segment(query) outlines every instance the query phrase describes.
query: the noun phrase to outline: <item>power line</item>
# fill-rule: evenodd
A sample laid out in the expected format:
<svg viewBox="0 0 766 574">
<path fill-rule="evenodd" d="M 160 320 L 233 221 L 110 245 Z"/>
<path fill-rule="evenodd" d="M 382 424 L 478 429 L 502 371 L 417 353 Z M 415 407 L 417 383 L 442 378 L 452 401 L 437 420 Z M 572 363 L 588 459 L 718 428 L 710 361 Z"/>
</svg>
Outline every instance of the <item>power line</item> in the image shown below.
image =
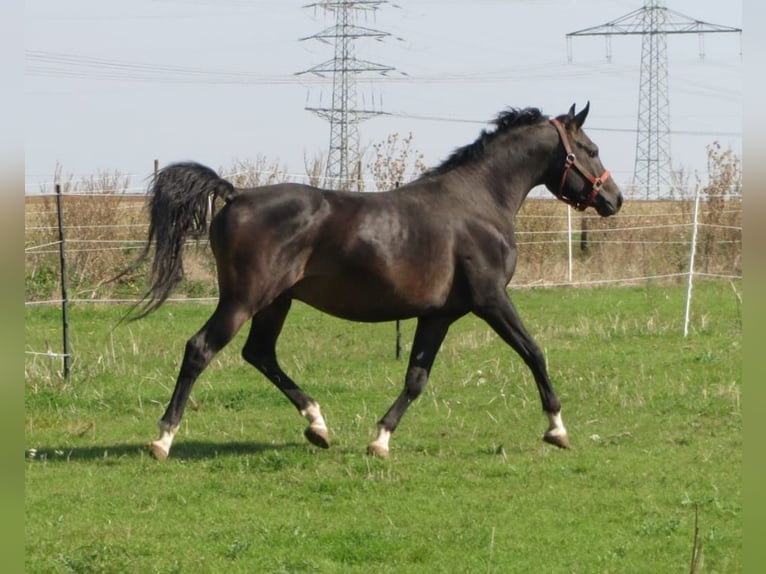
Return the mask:
<svg viewBox="0 0 766 574">
<path fill-rule="evenodd" d="M 247 71 L 207 69 L 173 65 L 160 65 L 141 62 L 114 60 L 66 53 L 32 50 L 26 50 L 26 74 L 36 76 L 67 77 L 76 79 L 143 81 L 164 83 L 266 85 L 325 85 L 331 82 L 331 77 L 316 74 L 264 75 Z M 465 85 L 498 82 L 539 80 L 554 77 L 558 79 L 586 77 L 595 73 L 615 74 L 627 77 L 638 69 L 634 66 L 625 66 L 607 69 L 597 66 L 550 61 L 532 65 L 521 65 L 499 70 L 485 70 L 477 72 L 442 72 L 427 74 L 408 74 L 398 71 L 396 75 L 382 74 L 365 78 L 365 82 L 372 84 L 450 84 Z M 738 92 L 719 86 L 708 86 L 697 84 L 699 88 L 728 97 Z M 684 87 L 689 83 L 684 79 Z"/>
<path fill-rule="evenodd" d="M 26 73 L 34 75 L 94 79 L 121 80 L 138 80 L 175 83 L 255 84 L 296 84 L 303 83 L 290 76 L 266 76 L 240 71 L 215 70 L 171 65 L 161 65 L 127 61 L 113 60 L 80 55 L 33 50 L 27 50 L 25 54 L 27 62 Z"/>
</svg>

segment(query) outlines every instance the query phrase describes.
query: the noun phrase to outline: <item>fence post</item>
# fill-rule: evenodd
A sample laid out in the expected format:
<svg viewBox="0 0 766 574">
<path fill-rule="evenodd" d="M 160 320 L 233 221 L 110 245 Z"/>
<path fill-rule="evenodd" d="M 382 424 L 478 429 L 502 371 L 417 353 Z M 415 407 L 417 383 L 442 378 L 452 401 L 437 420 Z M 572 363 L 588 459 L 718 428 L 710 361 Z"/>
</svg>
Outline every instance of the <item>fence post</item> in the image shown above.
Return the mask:
<svg viewBox="0 0 766 574">
<path fill-rule="evenodd" d="M 691 245 L 689 266 L 687 292 L 686 298 L 684 322 L 684 328 L 683 333 L 685 338 L 688 334 L 688 329 L 690 313 L 690 308 L 692 296 L 693 280 L 697 238 L 698 226 L 700 191 L 700 183 L 695 188 L 695 198 L 693 219 Z"/>
<path fill-rule="evenodd" d="M 62 309 L 63 339 L 63 356 L 64 376 L 68 381 L 70 374 L 69 324 L 68 321 L 68 294 L 66 264 L 66 255 L 65 251 L 63 217 L 61 185 L 55 184 L 58 226 L 60 263 L 61 285 Z"/>
</svg>

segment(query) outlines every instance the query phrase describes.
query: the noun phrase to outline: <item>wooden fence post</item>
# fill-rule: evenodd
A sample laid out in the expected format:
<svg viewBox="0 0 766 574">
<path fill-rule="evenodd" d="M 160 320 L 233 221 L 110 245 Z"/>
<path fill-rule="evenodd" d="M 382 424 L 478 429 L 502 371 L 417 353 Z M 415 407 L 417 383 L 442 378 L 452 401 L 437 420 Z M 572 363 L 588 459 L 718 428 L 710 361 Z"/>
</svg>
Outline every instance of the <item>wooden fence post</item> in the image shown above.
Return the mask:
<svg viewBox="0 0 766 574">
<path fill-rule="evenodd" d="M 55 185 L 57 211 L 59 243 L 61 285 L 62 309 L 63 339 L 63 354 L 64 376 L 68 381 L 70 374 L 70 356 L 69 333 L 68 310 L 68 294 L 64 229 L 63 220 L 62 196 L 60 183 Z"/>
</svg>

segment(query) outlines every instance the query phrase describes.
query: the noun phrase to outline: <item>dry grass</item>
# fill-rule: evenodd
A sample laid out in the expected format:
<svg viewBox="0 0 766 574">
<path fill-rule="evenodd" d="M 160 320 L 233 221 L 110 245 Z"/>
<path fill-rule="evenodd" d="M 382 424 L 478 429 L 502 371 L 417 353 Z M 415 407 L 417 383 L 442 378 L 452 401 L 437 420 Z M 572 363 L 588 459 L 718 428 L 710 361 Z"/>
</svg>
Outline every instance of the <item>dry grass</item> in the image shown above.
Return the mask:
<svg viewBox="0 0 766 574">
<path fill-rule="evenodd" d="M 130 180 L 118 174 L 103 174 L 97 177 L 74 183 L 69 181 L 62 184 L 62 222 L 65 235 L 69 293 L 72 298 L 86 298 L 101 297 L 108 290 L 103 287 L 104 282 L 115 275 L 140 248 L 146 232 L 147 219 L 142 198 L 125 194 Z M 51 298 L 59 293 L 59 234 L 55 193 L 26 197 L 25 208 L 25 283 L 27 300 Z"/>
<path fill-rule="evenodd" d="M 688 272 L 691 246 L 694 202 L 689 199 L 673 201 L 627 201 L 618 216 L 606 219 L 590 214 L 572 213 L 573 242 L 572 282 L 612 281 L 629 278 L 674 276 Z M 556 201 L 530 199 L 523 206 L 517 219 L 519 255 L 515 284 L 567 283 L 569 279 L 567 216 L 568 207 Z M 713 198 L 701 202 L 696 270 L 705 273 L 724 275 L 742 275 L 741 245 L 742 206 L 740 198 L 723 200 Z"/>
</svg>

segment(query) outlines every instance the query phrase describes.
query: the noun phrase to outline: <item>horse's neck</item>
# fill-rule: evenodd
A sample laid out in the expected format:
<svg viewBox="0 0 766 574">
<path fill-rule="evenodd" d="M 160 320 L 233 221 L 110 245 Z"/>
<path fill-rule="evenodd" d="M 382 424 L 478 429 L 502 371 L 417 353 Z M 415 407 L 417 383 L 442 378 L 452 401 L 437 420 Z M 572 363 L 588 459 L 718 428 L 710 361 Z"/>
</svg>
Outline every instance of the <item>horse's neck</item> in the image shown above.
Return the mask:
<svg viewBox="0 0 766 574">
<path fill-rule="evenodd" d="M 431 190 L 451 189 L 463 200 L 469 197 L 472 202 L 486 203 L 493 209 L 502 210 L 505 219 L 513 219 L 531 190 L 535 187 L 542 184 L 550 165 L 552 154 L 559 141 L 553 130 L 549 136 L 536 130 L 542 126 L 530 126 L 521 132 L 506 135 L 501 137 L 513 139 L 499 139 L 491 142 L 491 149 L 486 150 L 485 157 L 447 171 L 430 173 L 412 183 L 416 186 L 429 182 L 437 187 L 429 186 Z"/>
<path fill-rule="evenodd" d="M 509 162 L 495 161 L 487 178 L 487 186 L 492 188 L 491 192 L 502 207 L 511 217 L 515 217 L 531 190 L 543 182 L 545 173 L 549 165 L 550 151 L 540 148 L 530 155 L 524 154 L 519 154 L 517 161 Z"/>
</svg>

